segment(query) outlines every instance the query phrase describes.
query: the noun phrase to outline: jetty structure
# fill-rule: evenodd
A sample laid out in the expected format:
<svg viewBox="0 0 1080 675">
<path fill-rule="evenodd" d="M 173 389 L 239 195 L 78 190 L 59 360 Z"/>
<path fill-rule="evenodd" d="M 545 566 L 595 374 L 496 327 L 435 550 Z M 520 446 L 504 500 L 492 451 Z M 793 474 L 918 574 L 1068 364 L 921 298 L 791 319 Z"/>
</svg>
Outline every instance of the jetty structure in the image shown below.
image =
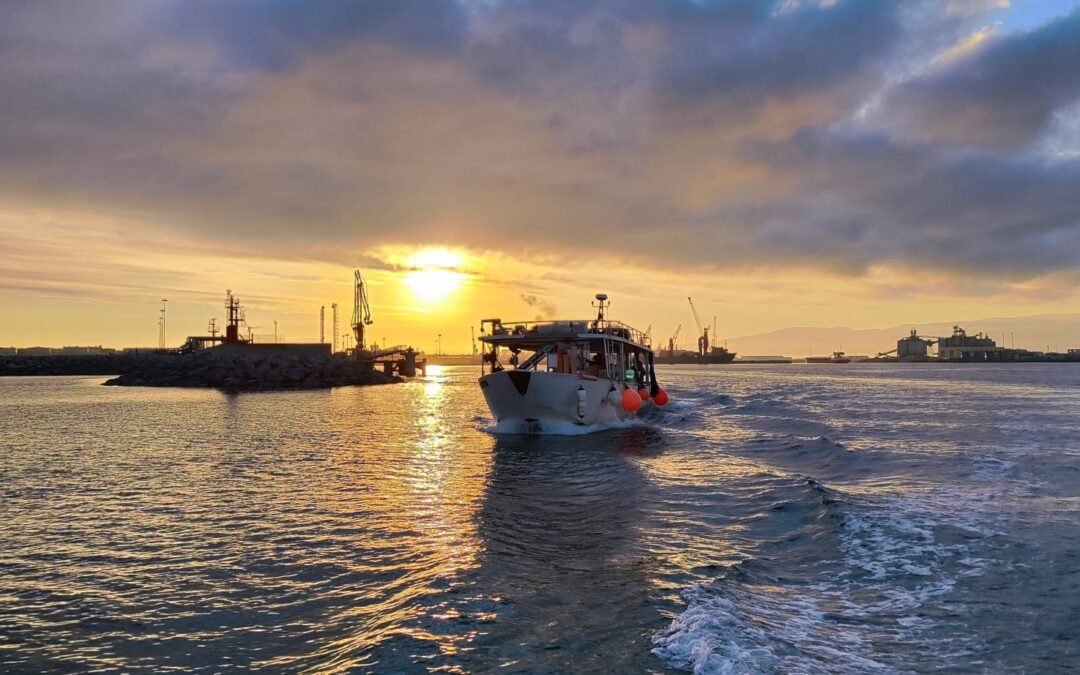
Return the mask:
<svg viewBox="0 0 1080 675">
<path fill-rule="evenodd" d="M 219 334 L 214 320 L 209 321 L 208 335 L 189 336 L 182 346 L 173 353 L 158 352 L 153 357 L 137 361 L 103 384 L 118 386 L 203 387 L 234 391 L 250 391 L 327 388 L 341 386 L 395 383 L 401 380 L 390 373 L 376 371 L 369 365 L 343 354 L 335 354 L 328 343 L 293 343 L 281 341 L 276 333 L 271 340 L 258 341 L 246 319 L 243 307 L 238 297 L 229 289 L 225 298 L 226 324 L 224 334 Z M 246 325 L 248 329 L 246 337 L 242 329 Z"/>
<path fill-rule="evenodd" d="M 217 354 L 243 356 L 272 354 L 282 356 L 305 358 L 329 358 L 336 355 L 342 355 L 360 365 L 390 375 L 401 375 L 409 377 L 426 374 L 426 360 L 410 345 L 402 344 L 381 348 L 375 343 L 368 345 L 366 331 L 374 322 L 367 285 L 360 270 L 356 268 L 353 275 L 353 307 L 351 323 L 351 334 L 345 333 L 344 338 L 352 338 L 352 347 L 338 341 L 338 304 L 332 302 L 332 343 L 325 340 L 325 305 L 320 307 L 320 341 L 316 343 L 295 343 L 274 341 L 262 342 L 255 340 L 250 330 L 246 338 L 241 327 L 246 324 L 246 315 L 238 297 L 230 290 L 226 292 L 226 326 L 224 336 L 217 333 L 211 320 L 209 335 L 190 336 L 180 349 L 181 353 L 188 354 L 210 349 Z"/>
<path fill-rule="evenodd" d="M 331 303 L 333 318 L 333 343 L 327 343 L 325 333 L 325 306 L 320 307 L 320 342 L 288 342 L 279 338 L 276 328 L 273 337 L 260 340 L 249 323 L 239 298 L 230 290 L 226 291 L 225 305 L 226 319 L 224 333 L 219 332 L 214 319 L 210 320 L 206 335 L 189 336 L 178 350 L 159 350 L 160 358 L 138 361 L 105 385 L 207 387 L 238 391 L 251 390 L 307 389 L 354 385 L 382 384 L 402 381 L 398 375 L 413 376 L 426 373 L 426 365 L 409 345 L 401 345 L 386 349 L 366 346 L 365 329 L 374 323 L 365 282 L 360 271 L 354 270 L 354 303 L 351 327 L 354 346 L 338 349 L 338 320 L 337 303 Z"/>
<path fill-rule="evenodd" d="M 178 348 L 164 345 L 164 308 L 159 310 L 159 345 L 152 348 L 125 349 L 120 352 L 100 347 L 9 349 L 0 352 L 0 375 L 117 375 L 104 384 L 120 386 L 158 386 L 205 387 L 239 391 L 251 390 L 304 389 L 399 382 L 401 376 L 426 375 L 426 360 L 421 352 L 406 344 L 382 348 L 375 344 L 367 345 L 365 330 L 374 323 L 367 287 L 360 270 L 354 270 L 354 299 L 351 334 L 338 335 L 338 304 L 331 303 L 333 322 L 332 343 L 325 334 L 325 305 L 320 307 L 319 342 L 288 342 L 278 333 L 276 320 L 273 335 L 259 335 L 248 321 L 241 299 L 229 289 L 225 294 L 225 325 L 222 331 L 214 317 L 210 319 L 205 333 L 189 336 Z M 339 337 L 353 338 L 353 346 L 344 343 L 338 350 Z"/>
<path fill-rule="evenodd" d="M 227 290 L 225 299 L 226 323 L 224 335 L 218 333 L 215 320 L 211 319 L 208 328 L 209 335 L 189 336 L 178 350 L 182 354 L 189 354 L 209 349 L 222 356 L 258 356 L 267 355 L 290 356 L 305 358 L 327 358 L 331 356 L 330 344 L 323 343 L 298 343 L 280 342 L 276 340 L 263 342 L 257 341 L 250 329 L 246 337 L 242 331 L 242 325 L 246 323 L 246 316 L 240 300 L 231 290 Z"/>
</svg>

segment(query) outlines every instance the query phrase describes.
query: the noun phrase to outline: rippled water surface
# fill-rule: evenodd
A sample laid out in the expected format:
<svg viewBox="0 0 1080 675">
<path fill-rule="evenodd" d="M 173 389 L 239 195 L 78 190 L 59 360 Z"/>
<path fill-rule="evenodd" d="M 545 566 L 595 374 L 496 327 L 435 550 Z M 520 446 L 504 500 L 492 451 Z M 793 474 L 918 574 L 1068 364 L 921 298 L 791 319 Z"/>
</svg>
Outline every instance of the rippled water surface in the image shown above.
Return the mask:
<svg viewBox="0 0 1080 675">
<path fill-rule="evenodd" d="M 404 385 L 327 391 L 230 395 L 209 391 L 100 387 L 103 378 L 0 378 L 0 670 L 7 672 L 103 671 L 478 672 L 499 668 L 520 672 L 773 672 L 962 671 L 1064 672 L 1080 663 L 1080 367 L 1065 365 L 851 365 L 664 368 L 658 373 L 675 403 L 645 415 L 640 425 L 573 437 L 493 436 L 473 368 L 449 368 Z"/>
</svg>

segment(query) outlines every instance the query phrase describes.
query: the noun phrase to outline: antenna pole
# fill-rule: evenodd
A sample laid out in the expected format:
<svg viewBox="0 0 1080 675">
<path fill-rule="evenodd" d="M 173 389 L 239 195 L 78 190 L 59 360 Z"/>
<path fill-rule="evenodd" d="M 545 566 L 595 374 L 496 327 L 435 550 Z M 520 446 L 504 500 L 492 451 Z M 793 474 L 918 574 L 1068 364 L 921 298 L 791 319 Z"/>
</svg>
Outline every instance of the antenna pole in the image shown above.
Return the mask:
<svg viewBox="0 0 1080 675">
<path fill-rule="evenodd" d="M 598 293 L 595 297 L 597 302 L 593 306 L 598 309 L 597 322 L 598 325 L 604 321 L 604 316 L 605 308 L 609 305 L 607 293 Z"/>
<path fill-rule="evenodd" d="M 160 347 L 164 349 L 167 343 L 166 314 L 166 307 L 167 299 L 162 299 L 161 320 L 160 342 Z"/>
</svg>

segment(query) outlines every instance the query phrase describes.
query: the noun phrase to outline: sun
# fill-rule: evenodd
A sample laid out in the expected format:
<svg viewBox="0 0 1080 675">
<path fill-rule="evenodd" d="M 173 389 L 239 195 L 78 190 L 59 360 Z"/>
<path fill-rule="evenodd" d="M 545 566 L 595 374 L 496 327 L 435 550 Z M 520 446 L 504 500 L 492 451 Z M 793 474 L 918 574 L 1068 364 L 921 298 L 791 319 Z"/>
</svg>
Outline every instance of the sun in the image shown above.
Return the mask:
<svg viewBox="0 0 1080 675">
<path fill-rule="evenodd" d="M 428 302 L 438 302 L 446 299 L 461 286 L 462 275 L 457 272 L 441 269 L 425 269 L 412 271 L 407 274 L 404 280 L 418 299 Z"/>
<path fill-rule="evenodd" d="M 460 270 L 464 264 L 464 256 L 460 253 L 449 249 L 434 248 L 420 250 L 408 258 L 407 266 L 410 270 L 405 276 L 404 281 L 419 300 L 428 303 L 433 303 L 445 300 L 462 286 L 465 276 Z"/>
</svg>

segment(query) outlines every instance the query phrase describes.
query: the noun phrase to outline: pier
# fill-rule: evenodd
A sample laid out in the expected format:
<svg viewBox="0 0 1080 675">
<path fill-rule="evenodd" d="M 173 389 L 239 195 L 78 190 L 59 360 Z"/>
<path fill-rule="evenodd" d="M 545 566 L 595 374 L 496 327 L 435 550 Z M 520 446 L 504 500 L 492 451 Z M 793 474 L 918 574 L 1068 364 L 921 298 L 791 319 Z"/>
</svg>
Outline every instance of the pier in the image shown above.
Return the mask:
<svg viewBox="0 0 1080 675">
<path fill-rule="evenodd" d="M 427 360 L 423 359 L 418 360 L 418 352 L 408 345 L 399 345 L 384 349 L 378 349 L 367 352 L 357 351 L 355 357 L 357 361 L 368 364 L 372 369 L 380 369 L 384 374 L 408 377 L 415 377 L 418 370 L 421 376 L 426 376 Z"/>
</svg>

